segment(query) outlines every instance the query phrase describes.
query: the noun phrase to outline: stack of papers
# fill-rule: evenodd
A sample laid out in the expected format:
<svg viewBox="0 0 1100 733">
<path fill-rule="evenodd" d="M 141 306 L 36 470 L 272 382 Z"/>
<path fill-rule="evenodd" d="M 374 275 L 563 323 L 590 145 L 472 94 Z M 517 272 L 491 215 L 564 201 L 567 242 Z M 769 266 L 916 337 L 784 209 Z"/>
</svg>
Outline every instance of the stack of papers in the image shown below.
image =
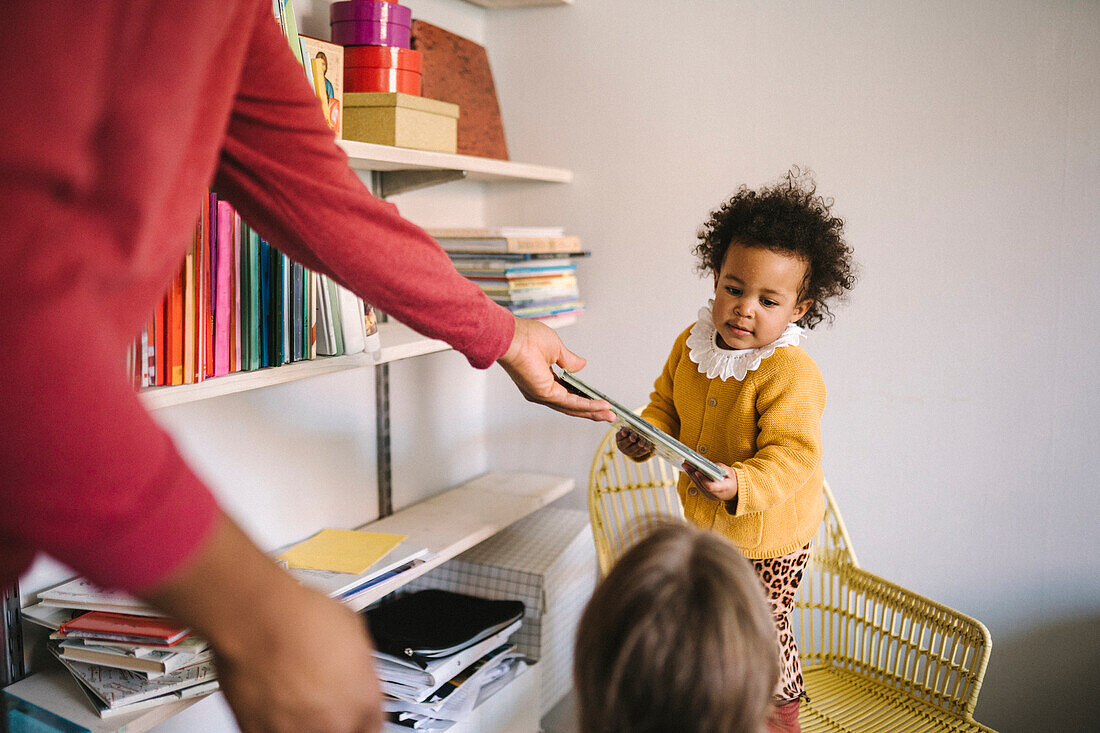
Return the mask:
<svg viewBox="0 0 1100 733">
<path fill-rule="evenodd" d="M 425 702 L 413 702 L 397 700 L 383 700 L 383 708 L 389 717 L 389 722 L 398 726 L 420 730 L 446 730 L 456 723 L 468 720 L 474 709 L 526 669 L 527 659 L 517 652 L 514 645 L 505 644 L 487 653 L 439 688 Z"/>
<path fill-rule="evenodd" d="M 373 652 L 376 671 L 384 694 L 383 707 L 391 727 L 441 731 L 470 718 L 476 706 L 526 669 L 528 661 L 508 640 L 522 625 L 523 607 L 519 601 L 493 601 L 441 591 L 423 591 L 404 596 L 365 615 L 381 649 L 394 645 L 382 643 L 389 636 L 404 639 L 409 648 Z M 494 610 L 499 614 L 516 614 L 500 623 L 485 620 L 476 626 L 453 619 L 485 603 L 501 605 Z M 437 644 L 430 653 L 414 653 L 418 640 L 422 647 L 432 638 Z M 455 642 L 455 634 L 461 634 L 467 641 Z M 432 626 L 422 632 L 416 631 L 426 624 Z"/>
<path fill-rule="evenodd" d="M 45 600 L 21 610 L 24 619 L 53 631 L 47 647 L 76 679 L 93 709 L 103 718 L 210 693 L 218 688 L 212 652 L 204 641 L 162 617 L 154 617 L 152 609 L 137 605 L 131 597 L 103 592 L 84 579 L 77 579 L 40 593 L 53 604 L 72 602 L 76 607 L 49 605 Z M 86 606 L 115 605 L 119 603 L 144 611 L 142 615 L 86 610 Z"/>
<path fill-rule="evenodd" d="M 411 659 L 374 651 L 376 673 L 379 678 L 382 691 L 394 699 L 412 702 L 423 702 L 450 680 L 488 653 L 504 644 L 514 632 L 518 630 L 522 622 L 516 621 L 498 633 L 453 655 L 432 660 L 424 668 Z"/>
<path fill-rule="evenodd" d="M 25 619 L 51 630 L 49 649 L 78 681 L 93 708 L 102 718 L 177 701 L 183 698 L 208 694 L 218 688 L 213 653 L 205 641 L 190 634 L 138 599 L 125 594 L 104 591 L 84 578 L 76 578 L 39 593 L 40 602 L 21 610 Z M 405 536 L 346 530 L 325 530 L 304 541 L 282 549 L 278 559 L 298 581 L 345 602 L 374 586 L 425 561 L 429 554 L 425 548 L 410 545 Z"/>
<path fill-rule="evenodd" d="M 213 659 L 208 658 L 188 665 L 169 674 L 162 675 L 151 679 L 132 671 L 73 661 L 57 653 L 55 649 L 51 648 L 65 666 L 75 677 L 88 697 L 90 703 L 102 718 L 177 701 L 181 699 L 209 694 L 218 689 Z"/>
</svg>

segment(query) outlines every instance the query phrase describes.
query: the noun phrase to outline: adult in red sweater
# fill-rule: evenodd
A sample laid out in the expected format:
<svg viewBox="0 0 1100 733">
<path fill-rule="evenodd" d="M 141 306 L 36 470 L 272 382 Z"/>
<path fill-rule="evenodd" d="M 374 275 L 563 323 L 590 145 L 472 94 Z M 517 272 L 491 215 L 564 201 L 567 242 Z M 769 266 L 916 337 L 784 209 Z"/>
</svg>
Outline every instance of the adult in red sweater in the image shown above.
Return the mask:
<svg viewBox="0 0 1100 733">
<path fill-rule="evenodd" d="M 213 185 L 271 243 L 304 265 L 327 274 L 424 334 L 447 341 L 479 368 L 500 362 L 526 397 L 576 416 L 611 420 L 607 404 L 574 397 L 553 381 L 549 363 L 576 370 L 584 364 L 544 325 L 516 319 L 456 273 L 435 242 L 386 203 L 372 197 L 349 167 L 272 15 L 270 0 L 192 0 L 186 3 L 42 0 L 0 5 L 0 66 L 6 74 L 0 89 L 0 258 L 0 341 L 6 352 L 0 420 L 0 583 L 13 581 L 41 550 L 102 585 L 134 592 L 195 629 L 216 649 L 222 686 L 243 730 L 332 732 L 377 729 L 381 717 L 367 639 L 358 618 L 333 601 L 299 586 L 265 557 L 226 515 L 143 408 L 123 373 L 125 348 L 166 289 L 184 254 L 200 197 Z"/>
</svg>

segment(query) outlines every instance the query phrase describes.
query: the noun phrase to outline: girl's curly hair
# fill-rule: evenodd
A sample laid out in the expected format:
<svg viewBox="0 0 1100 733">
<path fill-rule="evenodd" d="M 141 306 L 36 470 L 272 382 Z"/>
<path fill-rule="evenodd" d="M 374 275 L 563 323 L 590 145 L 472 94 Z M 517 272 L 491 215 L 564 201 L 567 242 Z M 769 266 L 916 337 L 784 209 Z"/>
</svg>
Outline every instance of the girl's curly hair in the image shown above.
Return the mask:
<svg viewBox="0 0 1100 733">
<path fill-rule="evenodd" d="M 855 277 L 850 248 L 843 240 L 843 220 L 831 215 L 832 200 L 816 195 L 816 184 L 812 172 L 794 167 L 777 184 L 754 191 L 742 185 L 734 195 L 711 214 L 698 233 L 699 242 L 693 251 L 700 258 L 699 271 L 719 273 L 729 246 L 733 242 L 801 256 L 808 264 L 808 271 L 798 299 L 812 298 L 813 304 L 797 324 L 811 329 L 825 319 L 834 319 L 828 301 L 843 298 L 854 285 Z"/>
</svg>

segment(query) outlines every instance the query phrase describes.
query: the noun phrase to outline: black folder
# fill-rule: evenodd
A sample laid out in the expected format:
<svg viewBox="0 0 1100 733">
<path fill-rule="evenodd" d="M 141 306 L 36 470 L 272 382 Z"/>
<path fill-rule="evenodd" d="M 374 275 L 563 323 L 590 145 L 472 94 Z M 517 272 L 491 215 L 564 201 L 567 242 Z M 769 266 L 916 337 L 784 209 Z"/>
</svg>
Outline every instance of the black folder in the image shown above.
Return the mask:
<svg viewBox="0 0 1100 733">
<path fill-rule="evenodd" d="M 393 601 L 368 610 L 364 615 L 376 646 L 382 652 L 410 659 L 423 667 L 430 660 L 453 655 L 500 631 L 523 617 L 525 610 L 524 602 L 517 600 L 493 600 L 447 591 L 433 589 L 404 594 Z"/>
</svg>

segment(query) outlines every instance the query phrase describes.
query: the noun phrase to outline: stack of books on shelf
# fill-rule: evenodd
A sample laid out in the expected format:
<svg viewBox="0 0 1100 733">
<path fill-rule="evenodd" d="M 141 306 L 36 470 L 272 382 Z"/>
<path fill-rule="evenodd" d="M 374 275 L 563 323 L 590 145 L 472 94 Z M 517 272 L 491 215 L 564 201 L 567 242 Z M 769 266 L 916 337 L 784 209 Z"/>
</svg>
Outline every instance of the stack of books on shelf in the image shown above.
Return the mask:
<svg viewBox="0 0 1100 733">
<path fill-rule="evenodd" d="M 47 647 L 73 675 L 94 710 L 104 718 L 208 694 L 218 688 L 212 652 L 204 641 L 131 596 L 103 591 L 79 578 L 40 593 L 40 602 L 23 609 L 23 617 L 28 621 L 51 630 Z"/>
<path fill-rule="evenodd" d="M 38 593 L 38 602 L 21 609 L 24 620 L 49 630 L 48 649 L 76 679 L 94 711 L 105 718 L 208 694 L 218 689 L 213 653 L 206 642 L 131 595 L 102 590 L 84 578 L 76 578 Z M 411 544 L 406 536 L 350 530 L 325 530 L 303 541 L 276 551 L 276 561 L 300 582 L 346 604 L 431 558 L 428 549 Z"/>
<path fill-rule="evenodd" d="M 441 590 L 424 590 L 406 594 L 369 610 L 364 615 L 378 649 L 374 654 L 375 666 L 384 695 L 383 708 L 387 715 L 387 729 L 446 730 L 456 723 L 468 720 L 476 707 L 501 689 L 527 668 L 528 661 L 508 639 L 521 627 L 525 604 L 517 600 L 492 600 Z"/>
<path fill-rule="evenodd" d="M 131 350 L 130 372 L 136 385 L 143 387 L 197 383 L 207 378 L 327 356 L 379 351 L 374 313 L 370 305 L 324 275 L 309 270 L 269 245 L 228 203 L 212 193 L 202 202 L 189 249 L 166 297 L 151 314 Z"/>
<path fill-rule="evenodd" d="M 430 233 L 451 258 L 459 272 L 481 287 L 487 295 L 519 317 L 536 319 L 554 327 L 573 324 L 585 307 L 580 295 L 576 273 L 576 259 L 589 255 L 582 248 L 578 237 L 565 235 L 560 227 L 496 227 L 466 229 L 462 228 L 428 229 Z"/>
</svg>

